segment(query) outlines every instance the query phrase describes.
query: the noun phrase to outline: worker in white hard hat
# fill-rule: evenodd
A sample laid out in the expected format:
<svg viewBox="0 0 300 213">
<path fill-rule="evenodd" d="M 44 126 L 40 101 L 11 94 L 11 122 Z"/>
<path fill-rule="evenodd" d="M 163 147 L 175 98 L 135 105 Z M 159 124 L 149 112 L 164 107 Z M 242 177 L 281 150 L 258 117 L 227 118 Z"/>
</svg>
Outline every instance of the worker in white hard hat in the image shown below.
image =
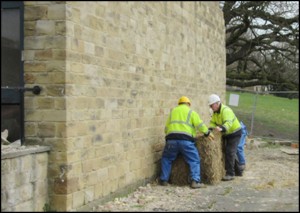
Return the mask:
<svg viewBox="0 0 300 213">
<path fill-rule="evenodd" d="M 221 103 L 220 97 L 214 93 L 209 96 L 208 105 L 212 109 L 213 113 L 210 120 L 209 129 L 214 129 L 222 133 L 223 138 L 225 142 L 225 165 L 226 175 L 221 179 L 224 181 L 234 180 L 234 176 L 237 176 L 235 170 L 237 162 L 237 154 L 236 156 L 238 146 L 242 133 L 241 129 L 241 125 L 238 119 L 231 108 Z M 238 171 L 240 175 L 243 171 Z"/>
<path fill-rule="evenodd" d="M 172 163 L 180 152 L 183 156 L 185 161 L 188 163 L 190 170 L 191 188 L 201 188 L 206 186 L 201 182 L 200 167 L 200 158 L 198 150 L 195 143 L 196 132 L 198 131 L 204 133 L 205 136 L 212 140 L 214 139 L 213 133 L 212 133 L 200 118 L 199 114 L 190 108 L 191 104 L 190 100 L 186 96 L 182 96 L 178 101 L 178 106 L 172 109 L 170 113 L 166 122 L 165 129 L 165 134 L 166 144 L 162 155 L 161 164 L 160 184 L 164 186 L 168 185 L 168 181 L 171 173 Z"/>
</svg>

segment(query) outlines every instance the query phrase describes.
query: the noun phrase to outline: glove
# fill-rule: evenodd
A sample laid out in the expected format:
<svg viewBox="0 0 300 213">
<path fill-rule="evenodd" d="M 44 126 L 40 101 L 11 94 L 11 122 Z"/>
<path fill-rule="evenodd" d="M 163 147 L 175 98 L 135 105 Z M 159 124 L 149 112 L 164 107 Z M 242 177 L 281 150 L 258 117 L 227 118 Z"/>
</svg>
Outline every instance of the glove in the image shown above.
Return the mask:
<svg viewBox="0 0 300 213">
<path fill-rule="evenodd" d="M 215 129 L 220 132 L 226 132 L 226 130 L 224 126 L 220 125 L 215 128 Z"/>
<path fill-rule="evenodd" d="M 213 141 L 215 138 L 212 132 L 209 132 L 211 133 L 207 136 L 210 141 Z"/>
</svg>

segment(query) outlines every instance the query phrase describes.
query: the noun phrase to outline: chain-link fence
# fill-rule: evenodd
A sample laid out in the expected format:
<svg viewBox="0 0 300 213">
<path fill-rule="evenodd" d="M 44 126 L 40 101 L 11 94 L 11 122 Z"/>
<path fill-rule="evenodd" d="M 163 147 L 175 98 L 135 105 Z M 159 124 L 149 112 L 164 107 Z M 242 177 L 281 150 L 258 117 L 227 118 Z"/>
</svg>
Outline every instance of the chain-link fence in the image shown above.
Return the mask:
<svg viewBox="0 0 300 213">
<path fill-rule="evenodd" d="M 226 104 L 232 108 L 239 120 L 243 122 L 247 127 L 249 136 L 258 137 L 281 141 L 299 142 L 299 91 L 262 91 L 256 88 L 251 89 L 240 89 L 229 87 L 227 87 L 226 98 Z"/>
</svg>

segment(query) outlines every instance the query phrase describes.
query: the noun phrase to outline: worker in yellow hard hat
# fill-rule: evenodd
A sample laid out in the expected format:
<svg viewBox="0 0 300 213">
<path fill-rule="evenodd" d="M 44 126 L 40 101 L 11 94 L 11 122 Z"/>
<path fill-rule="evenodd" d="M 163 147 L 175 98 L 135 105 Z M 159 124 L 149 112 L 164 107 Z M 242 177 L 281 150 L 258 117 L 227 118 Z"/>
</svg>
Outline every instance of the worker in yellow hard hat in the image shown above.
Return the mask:
<svg viewBox="0 0 300 213">
<path fill-rule="evenodd" d="M 159 179 L 161 185 L 167 185 L 171 173 L 172 163 L 176 158 L 179 153 L 181 153 L 186 161 L 189 165 L 190 170 L 191 188 L 198 188 L 205 187 L 203 183 L 201 183 L 200 166 L 200 158 L 198 150 L 195 143 L 196 132 L 199 131 L 203 133 L 207 138 L 208 136 L 210 140 L 214 140 L 214 136 L 200 118 L 197 112 L 190 109 L 191 104 L 190 100 L 186 96 L 182 96 L 178 101 L 178 106 L 172 109 L 170 113 L 166 122 L 165 129 L 165 134 L 166 144 L 162 155 L 161 164 L 161 170 L 160 181 Z"/>
<path fill-rule="evenodd" d="M 187 96 L 182 96 L 178 101 L 178 105 L 182 103 L 188 103 L 190 106 L 191 103 L 189 99 L 190 98 L 185 97 Z"/>
<path fill-rule="evenodd" d="M 214 129 L 222 133 L 225 144 L 225 165 L 226 175 L 221 179 L 224 181 L 229 181 L 234 179 L 234 176 L 241 176 L 243 171 L 243 167 L 239 168 L 236 161 L 238 160 L 236 156 L 238 145 L 242 136 L 241 125 L 238 119 L 235 114 L 231 108 L 221 103 L 220 97 L 214 93 L 209 96 L 208 103 L 209 107 L 212 109 L 213 113 L 210 122 L 209 129 Z M 239 171 L 234 171 L 237 169 Z"/>
</svg>

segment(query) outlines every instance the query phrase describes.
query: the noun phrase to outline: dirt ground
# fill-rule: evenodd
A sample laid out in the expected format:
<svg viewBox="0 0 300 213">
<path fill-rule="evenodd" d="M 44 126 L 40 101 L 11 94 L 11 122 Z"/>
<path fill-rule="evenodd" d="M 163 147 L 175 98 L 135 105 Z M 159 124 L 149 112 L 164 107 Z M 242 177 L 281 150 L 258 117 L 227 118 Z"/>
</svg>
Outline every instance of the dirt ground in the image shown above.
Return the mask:
<svg viewBox="0 0 300 213">
<path fill-rule="evenodd" d="M 205 188 L 197 189 L 192 189 L 188 186 L 177 186 L 173 185 L 165 186 L 161 186 L 154 182 L 140 187 L 135 191 L 123 197 L 116 198 L 111 201 L 91 207 L 89 211 L 93 212 L 106 211 L 134 211 L 138 212 L 151 211 L 159 212 L 162 211 L 186 211 L 209 212 L 222 211 L 231 212 L 236 211 L 253 212 L 257 211 L 288 212 L 292 211 L 299 212 L 299 161 L 298 148 L 292 148 L 288 146 L 270 145 L 271 144 L 263 145 L 260 141 L 255 141 L 251 144 L 246 144 L 245 153 L 247 164 L 243 177 L 237 177 L 232 181 L 223 182 L 213 185 L 209 185 Z"/>
</svg>

